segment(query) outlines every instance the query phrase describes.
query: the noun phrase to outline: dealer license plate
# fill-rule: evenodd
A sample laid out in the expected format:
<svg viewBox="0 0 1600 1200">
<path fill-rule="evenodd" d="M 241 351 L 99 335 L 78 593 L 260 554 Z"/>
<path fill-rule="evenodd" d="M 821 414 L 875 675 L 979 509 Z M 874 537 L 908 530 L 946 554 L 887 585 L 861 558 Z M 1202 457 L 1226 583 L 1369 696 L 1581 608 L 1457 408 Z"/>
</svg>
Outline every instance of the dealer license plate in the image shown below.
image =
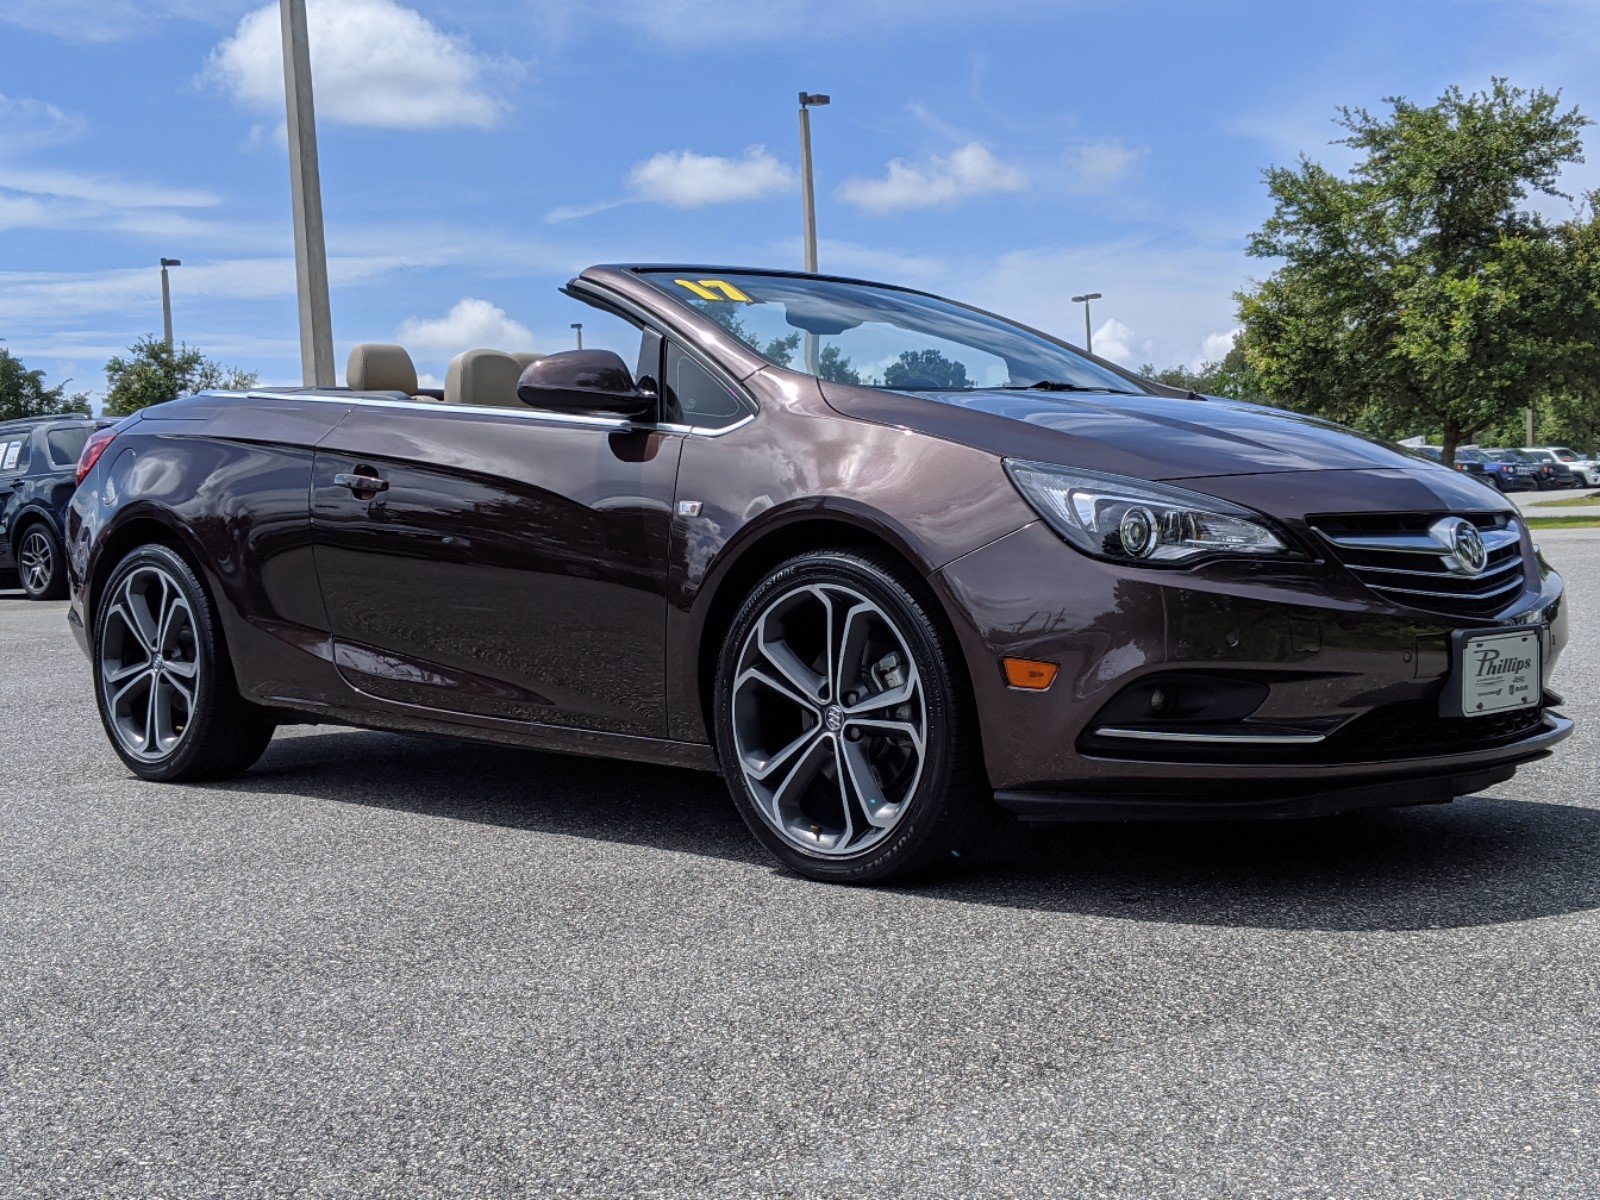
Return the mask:
<svg viewBox="0 0 1600 1200">
<path fill-rule="evenodd" d="M 1542 697 L 1541 645 L 1538 628 L 1522 628 L 1488 634 L 1457 634 L 1451 683 L 1446 689 L 1444 709 L 1446 715 L 1470 717 L 1538 706 Z"/>
</svg>

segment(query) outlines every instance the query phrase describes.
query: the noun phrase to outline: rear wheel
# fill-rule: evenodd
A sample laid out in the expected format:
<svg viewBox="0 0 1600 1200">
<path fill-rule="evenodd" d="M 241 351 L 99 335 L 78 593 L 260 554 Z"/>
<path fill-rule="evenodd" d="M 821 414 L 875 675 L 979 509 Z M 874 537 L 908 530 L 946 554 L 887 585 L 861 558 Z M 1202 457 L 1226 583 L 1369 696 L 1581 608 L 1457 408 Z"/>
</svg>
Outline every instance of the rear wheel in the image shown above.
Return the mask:
<svg viewBox="0 0 1600 1200">
<path fill-rule="evenodd" d="M 889 558 L 862 552 L 824 551 L 799 556 L 778 567 L 753 591 L 735 618 L 721 654 L 715 697 L 717 739 L 721 759 L 736 806 L 758 839 L 793 869 L 818 880 L 864 883 L 898 878 L 958 859 L 988 827 L 995 812 L 981 760 L 974 707 L 956 642 L 920 581 Z"/>
<path fill-rule="evenodd" d="M 95 623 L 93 661 L 99 714 L 114 749 L 130 769 L 145 779 L 177 782 L 221 778 L 245 770 L 261 756 L 273 734 L 274 722 L 268 713 L 240 697 L 215 611 L 197 577 L 180 556 L 166 546 L 151 543 L 132 551 L 119 563 L 107 583 Z"/>
<path fill-rule="evenodd" d="M 59 540 L 51 529 L 41 521 L 37 520 L 23 532 L 17 546 L 16 558 L 21 586 L 30 600 L 54 600 L 64 598 L 67 587 L 63 550 Z"/>
</svg>

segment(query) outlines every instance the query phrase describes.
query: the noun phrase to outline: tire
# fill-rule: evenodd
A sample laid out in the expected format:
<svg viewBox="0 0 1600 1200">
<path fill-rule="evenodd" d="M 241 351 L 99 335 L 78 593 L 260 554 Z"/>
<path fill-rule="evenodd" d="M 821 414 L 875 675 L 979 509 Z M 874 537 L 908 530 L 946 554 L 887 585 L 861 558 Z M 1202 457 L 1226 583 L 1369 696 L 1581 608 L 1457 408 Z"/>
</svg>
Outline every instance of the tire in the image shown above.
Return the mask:
<svg viewBox="0 0 1600 1200">
<path fill-rule="evenodd" d="M 145 780 L 187 782 L 230 777 L 250 767 L 266 749 L 276 725 L 269 713 L 241 698 L 213 603 L 187 563 L 166 545 L 147 544 L 132 551 L 120 561 L 109 578 L 94 621 L 92 661 L 98 710 L 111 745 L 131 771 Z"/>
<path fill-rule="evenodd" d="M 21 587 L 30 600 L 58 600 L 66 597 L 67 585 L 64 551 L 60 540 L 51 528 L 41 520 L 36 520 L 24 528 L 16 546 L 15 555 Z"/>
<path fill-rule="evenodd" d="M 735 805 L 757 840 L 790 868 L 814 880 L 858 884 L 902 879 L 956 862 L 992 827 L 997 811 L 983 766 L 975 706 L 956 638 L 920 579 L 884 554 L 828 549 L 796 556 L 776 568 L 751 592 L 734 618 L 719 657 L 713 702 L 717 749 Z"/>
</svg>

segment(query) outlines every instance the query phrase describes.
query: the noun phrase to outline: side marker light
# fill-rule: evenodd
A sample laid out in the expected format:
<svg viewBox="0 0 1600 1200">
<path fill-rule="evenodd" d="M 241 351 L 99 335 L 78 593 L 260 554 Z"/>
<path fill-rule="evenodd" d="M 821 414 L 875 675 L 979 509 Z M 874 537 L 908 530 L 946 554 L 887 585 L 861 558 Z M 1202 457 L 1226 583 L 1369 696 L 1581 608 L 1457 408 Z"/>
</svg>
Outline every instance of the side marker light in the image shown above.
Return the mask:
<svg viewBox="0 0 1600 1200">
<path fill-rule="evenodd" d="M 1008 686 L 1022 690 L 1041 691 L 1046 690 L 1053 684 L 1059 669 L 1056 663 L 1008 657 L 1001 659 Z"/>
</svg>

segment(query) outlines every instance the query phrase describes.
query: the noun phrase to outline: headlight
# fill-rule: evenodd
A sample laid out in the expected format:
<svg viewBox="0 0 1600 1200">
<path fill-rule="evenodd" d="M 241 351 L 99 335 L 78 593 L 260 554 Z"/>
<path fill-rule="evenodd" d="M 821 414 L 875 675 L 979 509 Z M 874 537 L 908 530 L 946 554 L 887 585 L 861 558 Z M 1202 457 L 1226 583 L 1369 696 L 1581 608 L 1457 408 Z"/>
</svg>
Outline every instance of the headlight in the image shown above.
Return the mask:
<svg viewBox="0 0 1600 1200">
<path fill-rule="evenodd" d="M 1056 532 L 1087 554 L 1122 562 L 1155 565 L 1185 565 L 1213 555 L 1289 558 L 1305 557 L 1256 514 L 1222 500 L 1177 488 L 1122 477 L 1040 463 L 1007 459 L 1006 472 L 1025 499 Z"/>
</svg>

